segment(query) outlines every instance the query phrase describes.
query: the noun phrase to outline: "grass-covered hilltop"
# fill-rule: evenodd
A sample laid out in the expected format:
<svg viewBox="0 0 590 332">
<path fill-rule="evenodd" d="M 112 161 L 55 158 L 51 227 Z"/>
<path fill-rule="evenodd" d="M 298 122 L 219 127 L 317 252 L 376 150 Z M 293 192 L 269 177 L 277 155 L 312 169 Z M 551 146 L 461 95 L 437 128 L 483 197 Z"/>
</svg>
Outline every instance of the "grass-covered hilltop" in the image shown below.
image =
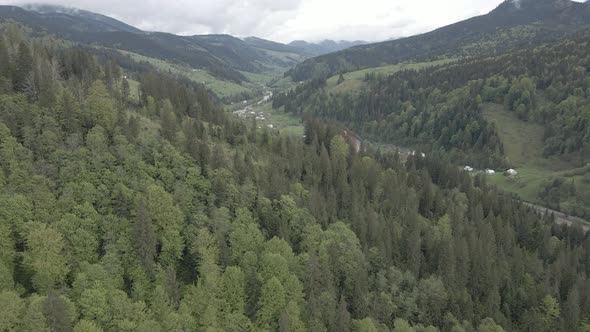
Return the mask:
<svg viewBox="0 0 590 332">
<path fill-rule="evenodd" d="M 283 76 L 284 65 L 240 69 L 226 64 L 246 61 L 248 55 L 233 46 L 246 43 L 286 61 L 297 44 L 285 45 L 253 38 L 244 41 L 226 36 L 200 36 L 219 49 L 238 50 L 222 59 L 223 73 L 166 56 L 80 40 L 123 33 L 145 40 L 153 37 L 122 23 L 89 13 L 51 15 L 23 10 L 4 15 L 0 10 L 0 331 L 145 332 L 159 331 L 410 332 L 590 331 L 590 231 L 583 219 L 590 215 L 590 32 L 583 30 L 548 40 L 531 39 L 484 56 L 453 54 L 444 57 L 397 61 L 332 73 L 299 83 Z M 240 74 L 238 81 L 224 74 Z M 511 167 L 517 174 L 503 174 Z"/>
</svg>

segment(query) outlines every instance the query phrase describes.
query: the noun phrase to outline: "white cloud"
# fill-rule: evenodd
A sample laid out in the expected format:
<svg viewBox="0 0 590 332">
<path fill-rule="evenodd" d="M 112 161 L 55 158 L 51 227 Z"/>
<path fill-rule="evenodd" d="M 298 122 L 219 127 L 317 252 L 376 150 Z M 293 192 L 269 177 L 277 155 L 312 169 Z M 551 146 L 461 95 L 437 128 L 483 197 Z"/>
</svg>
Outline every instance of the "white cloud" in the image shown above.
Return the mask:
<svg viewBox="0 0 590 332">
<path fill-rule="evenodd" d="M 423 32 L 476 15 L 487 13 L 498 5 L 502 0 L 449 0 L 445 1 L 423 0 L 372 0 L 354 1 L 326 0 L 320 1 L 306 0 L 295 17 L 287 22 L 283 28 L 270 36 L 279 39 L 287 39 L 291 37 L 312 39 L 333 38 L 360 39 L 372 41 L 407 36 Z"/>
<path fill-rule="evenodd" d="M 186 35 L 194 34 L 225 33 L 237 36 L 255 36 L 285 42 L 297 39 L 316 41 L 324 39 L 335 39 L 376 41 L 412 35 L 424 32 L 473 16 L 487 13 L 504 0 L 337 0 L 176 0 L 172 1 L 150 0 L 40 0 L 47 3 L 75 7 L 114 17 L 144 30 L 162 31 Z M 0 4 L 23 4 L 31 1 L 13 0 L 0 0 Z"/>
<path fill-rule="evenodd" d="M 44 3 L 55 4 L 83 9 L 114 17 L 134 26 L 145 30 L 162 31 L 180 34 L 229 33 L 237 35 L 242 35 L 271 30 L 294 13 L 300 4 L 300 0 L 204 0 L 200 1 L 186 0 L 163 1 L 159 0 L 96 0 L 40 0 Z M 0 4 L 23 4 L 31 2 L 26 0 L 0 0 Z"/>
</svg>

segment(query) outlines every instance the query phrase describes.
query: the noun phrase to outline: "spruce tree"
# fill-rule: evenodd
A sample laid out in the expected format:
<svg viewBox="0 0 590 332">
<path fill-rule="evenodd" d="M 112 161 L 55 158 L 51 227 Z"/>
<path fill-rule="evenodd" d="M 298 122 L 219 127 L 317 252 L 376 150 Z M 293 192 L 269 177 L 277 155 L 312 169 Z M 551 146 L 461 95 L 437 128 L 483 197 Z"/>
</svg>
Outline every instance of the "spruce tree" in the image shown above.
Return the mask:
<svg viewBox="0 0 590 332">
<path fill-rule="evenodd" d="M 8 48 L 4 39 L 0 37 L 0 92 L 7 92 L 11 90 L 12 83 L 11 78 L 11 66 L 10 59 L 8 51 Z"/>
<path fill-rule="evenodd" d="M 133 225 L 133 237 L 135 250 L 145 270 L 149 273 L 153 272 L 155 259 L 157 252 L 157 237 L 143 199 L 141 199 L 137 202 L 135 223 Z"/>
<path fill-rule="evenodd" d="M 31 51 L 29 47 L 25 41 L 22 41 L 19 45 L 15 62 L 14 66 L 13 81 L 14 89 L 18 92 L 25 92 L 29 88 L 30 80 L 30 76 L 33 64 L 33 59 Z"/>
</svg>

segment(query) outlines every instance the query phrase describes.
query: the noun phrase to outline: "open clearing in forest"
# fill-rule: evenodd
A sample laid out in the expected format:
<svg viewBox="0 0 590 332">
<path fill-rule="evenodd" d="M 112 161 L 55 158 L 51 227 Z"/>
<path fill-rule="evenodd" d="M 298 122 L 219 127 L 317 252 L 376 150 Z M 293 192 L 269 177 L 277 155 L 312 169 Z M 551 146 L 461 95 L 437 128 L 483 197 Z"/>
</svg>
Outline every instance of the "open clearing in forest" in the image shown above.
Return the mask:
<svg viewBox="0 0 590 332">
<path fill-rule="evenodd" d="M 129 56 L 134 60 L 140 62 L 147 62 L 163 72 L 169 72 L 173 74 L 185 77 L 195 82 L 205 85 L 205 87 L 213 92 L 220 98 L 233 97 L 245 93 L 258 93 L 262 86 L 268 84 L 282 76 L 284 68 L 269 68 L 269 72 L 259 73 L 240 72 L 250 81 L 239 84 L 235 82 L 219 79 L 210 74 L 205 70 L 193 68 L 150 57 L 127 51 L 117 50 L 123 54 Z"/>
<path fill-rule="evenodd" d="M 364 79 L 367 74 L 373 74 L 387 76 L 403 70 L 417 70 L 429 67 L 446 64 L 455 60 L 456 59 L 444 59 L 429 62 L 411 63 L 403 63 L 392 65 L 388 65 L 380 67 L 376 67 L 359 70 L 342 74 L 345 80 L 341 84 L 337 84 L 340 75 L 336 75 L 329 78 L 326 83 L 329 92 L 351 92 L 360 90 L 364 85 Z"/>
<path fill-rule="evenodd" d="M 518 171 L 518 175 L 514 177 L 505 176 L 502 170 L 493 175 L 487 175 L 488 182 L 496 185 L 502 189 L 516 194 L 523 200 L 536 204 L 543 204 L 539 197 L 544 184 L 553 179 L 561 177 L 574 182 L 579 191 L 589 191 L 590 184 L 585 183 L 584 175 L 590 171 L 589 166 L 577 167 L 565 158 L 557 157 L 543 158 L 543 126 L 530 122 L 519 120 L 515 114 L 504 110 L 503 105 L 493 104 L 483 104 L 484 117 L 489 121 L 495 124 L 504 147 L 505 154 L 510 164 Z M 561 203 L 562 209 L 570 209 L 575 203 L 575 198 L 573 197 Z"/>
</svg>

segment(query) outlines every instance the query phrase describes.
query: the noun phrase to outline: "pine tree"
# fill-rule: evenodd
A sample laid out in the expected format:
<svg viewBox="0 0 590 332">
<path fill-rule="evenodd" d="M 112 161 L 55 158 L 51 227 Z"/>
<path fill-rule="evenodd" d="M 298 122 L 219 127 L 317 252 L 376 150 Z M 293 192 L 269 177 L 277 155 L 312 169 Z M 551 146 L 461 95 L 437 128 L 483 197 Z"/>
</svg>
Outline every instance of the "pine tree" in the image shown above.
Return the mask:
<svg viewBox="0 0 590 332">
<path fill-rule="evenodd" d="M 336 331 L 349 332 L 350 330 L 350 318 L 351 320 L 350 314 L 347 309 L 347 303 L 345 298 L 342 294 L 341 296 L 338 305 L 337 316 L 335 321 L 336 327 Z"/>
<path fill-rule="evenodd" d="M 220 292 L 220 296 L 224 304 L 222 310 L 228 314 L 234 313 L 241 314 L 245 314 L 245 304 L 246 300 L 245 285 L 245 276 L 241 269 L 238 267 L 231 266 L 226 269 L 221 278 Z"/>
<path fill-rule="evenodd" d="M 33 65 L 33 57 L 30 49 L 26 42 L 22 41 L 19 45 L 14 65 L 13 82 L 14 89 L 18 92 L 26 92 L 30 87 L 30 77 Z"/>
<path fill-rule="evenodd" d="M 128 124 L 127 128 L 128 126 L 127 137 L 132 141 L 133 141 L 138 138 L 141 130 L 140 125 L 140 120 L 138 116 L 129 116 Z"/>
<path fill-rule="evenodd" d="M 103 330 L 95 323 L 94 322 L 82 319 L 78 322 L 74 328 L 74 332 L 103 332 Z"/>
<path fill-rule="evenodd" d="M 303 322 L 300 317 L 300 311 L 298 305 L 294 301 L 290 301 L 281 315 L 279 321 L 279 332 L 301 332 L 306 331 L 305 326 Z"/>
<path fill-rule="evenodd" d="M 106 87 L 102 81 L 95 81 L 90 88 L 88 97 L 86 101 L 86 106 L 82 114 L 83 126 L 89 129 L 97 125 L 101 126 L 110 132 L 114 128 L 116 117 L 114 103 Z"/>
<path fill-rule="evenodd" d="M 8 48 L 6 44 L 5 39 L 0 37 L 0 92 L 6 92 L 10 91 L 12 86 L 11 73 L 11 66 L 10 59 L 8 51 Z"/>
<path fill-rule="evenodd" d="M 11 291 L 4 290 L 0 292 L 0 312 L 2 313 L 0 316 L 0 331 L 16 331 L 20 330 L 19 326 L 20 327 L 23 319 L 22 315 L 25 308 L 25 301 L 21 299 L 18 293 Z"/>
<path fill-rule="evenodd" d="M 129 103 L 130 93 L 130 86 L 128 80 L 124 78 L 122 81 L 121 86 L 121 96 L 123 105 L 127 105 Z"/>
<path fill-rule="evenodd" d="M 41 223 L 35 223 L 28 225 L 31 229 L 26 239 L 27 249 L 24 254 L 24 264 L 34 273 L 32 280 L 36 290 L 40 293 L 46 293 L 63 283 L 68 272 L 68 268 L 66 258 L 64 254 L 64 248 L 65 246 L 63 236 L 53 228 Z"/>
<path fill-rule="evenodd" d="M 47 320 L 47 325 L 54 331 L 62 331 L 67 332 L 72 331 L 72 321 L 73 317 L 69 317 L 68 309 L 64 300 L 56 291 L 50 291 L 45 301 L 44 306 L 44 314 Z"/>
<path fill-rule="evenodd" d="M 283 287 L 280 282 L 276 277 L 273 277 L 262 286 L 259 303 L 259 309 L 257 313 L 257 325 L 263 329 L 267 329 L 276 330 L 278 326 L 278 322 L 280 315 L 286 304 L 285 292 Z"/>
<path fill-rule="evenodd" d="M 80 127 L 79 111 L 78 106 L 73 95 L 69 89 L 65 89 L 62 94 L 60 102 L 60 107 L 59 111 L 60 119 L 61 124 L 65 132 L 70 133 L 74 133 L 79 131 Z"/>
<path fill-rule="evenodd" d="M 135 249 L 139 258 L 142 263 L 144 268 L 148 273 L 152 273 L 153 271 L 157 250 L 157 237 L 154 230 L 143 199 L 141 199 L 137 202 L 135 223 L 133 225 L 133 237 Z"/>
<path fill-rule="evenodd" d="M 177 126 L 176 119 L 171 102 L 169 100 L 165 100 L 162 105 L 160 112 L 161 132 L 162 136 L 173 144 L 176 140 L 176 128 Z"/>
</svg>

